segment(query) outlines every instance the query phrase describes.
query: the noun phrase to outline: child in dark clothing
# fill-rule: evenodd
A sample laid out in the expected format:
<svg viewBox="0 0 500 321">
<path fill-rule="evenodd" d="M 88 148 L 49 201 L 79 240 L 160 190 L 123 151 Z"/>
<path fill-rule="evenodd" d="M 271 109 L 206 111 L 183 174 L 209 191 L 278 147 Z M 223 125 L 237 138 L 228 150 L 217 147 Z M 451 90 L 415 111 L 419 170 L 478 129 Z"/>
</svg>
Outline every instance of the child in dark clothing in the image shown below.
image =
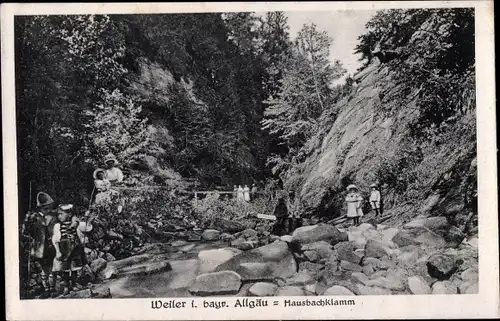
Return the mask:
<svg viewBox="0 0 500 321">
<path fill-rule="evenodd" d="M 81 269 L 85 263 L 85 255 L 80 236 L 77 230 L 79 226 L 79 220 L 72 210 L 74 205 L 68 204 L 60 205 L 58 209 L 58 216 L 59 222 L 54 225 L 54 231 L 52 239 L 56 252 L 56 256 L 54 260 L 53 269 L 53 273 L 61 273 L 64 285 L 63 295 L 67 294 L 72 290 L 77 290 L 78 287 L 76 283 L 77 277 L 77 271 Z"/>
</svg>

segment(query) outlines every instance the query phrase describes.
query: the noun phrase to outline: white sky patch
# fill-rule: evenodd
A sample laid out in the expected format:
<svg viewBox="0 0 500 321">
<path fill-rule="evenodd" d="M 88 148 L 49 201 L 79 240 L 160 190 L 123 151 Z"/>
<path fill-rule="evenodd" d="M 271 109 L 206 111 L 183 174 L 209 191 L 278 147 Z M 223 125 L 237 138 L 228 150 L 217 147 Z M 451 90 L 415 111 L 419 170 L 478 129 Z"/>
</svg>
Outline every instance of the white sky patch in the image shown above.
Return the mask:
<svg viewBox="0 0 500 321">
<path fill-rule="evenodd" d="M 354 49 L 358 43 L 357 38 L 366 31 L 365 25 L 376 11 L 372 10 L 343 10 L 339 11 L 302 11 L 284 12 L 288 19 L 288 24 L 290 28 L 290 34 L 293 40 L 304 24 L 315 23 L 319 30 L 328 32 L 329 36 L 333 38 L 333 43 L 330 49 L 330 57 L 331 61 L 340 60 L 347 71 L 346 75 L 340 79 L 336 80 L 334 84 L 343 83 L 348 74 L 354 74 L 361 64 L 358 60 L 361 56 L 353 53 Z"/>
</svg>

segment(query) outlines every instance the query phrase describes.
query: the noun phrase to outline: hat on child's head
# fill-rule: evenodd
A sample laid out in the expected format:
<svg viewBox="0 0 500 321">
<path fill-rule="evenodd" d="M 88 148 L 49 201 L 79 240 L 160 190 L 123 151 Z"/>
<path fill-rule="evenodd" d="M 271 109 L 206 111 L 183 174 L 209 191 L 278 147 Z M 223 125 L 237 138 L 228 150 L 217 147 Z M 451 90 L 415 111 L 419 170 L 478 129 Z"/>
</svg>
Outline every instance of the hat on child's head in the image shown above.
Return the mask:
<svg viewBox="0 0 500 321">
<path fill-rule="evenodd" d="M 358 190 L 357 186 L 353 184 L 349 184 L 351 185 L 347 186 L 347 191 L 348 191 L 352 189 Z"/>
<path fill-rule="evenodd" d="M 58 206 L 58 209 L 65 212 L 71 211 L 73 209 L 73 205 L 71 204 L 62 204 Z"/>
<path fill-rule="evenodd" d="M 37 195 L 37 207 L 45 206 L 46 205 L 50 205 L 54 203 L 54 201 L 48 194 L 43 192 L 39 192 Z"/>
<path fill-rule="evenodd" d="M 118 162 L 115 156 L 111 153 L 107 154 L 104 160 L 104 163 L 108 163 L 109 161 L 113 161 L 113 162 L 115 166 Z"/>
<path fill-rule="evenodd" d="M 100 168 L 96 169 L 93 173 L 93 177 L 94 179 L 98 179 L 97 176 L 97 175 L 99 172 L 103 172 L 104 176 L 106 176 L 106 171 Z"/>
</svg>

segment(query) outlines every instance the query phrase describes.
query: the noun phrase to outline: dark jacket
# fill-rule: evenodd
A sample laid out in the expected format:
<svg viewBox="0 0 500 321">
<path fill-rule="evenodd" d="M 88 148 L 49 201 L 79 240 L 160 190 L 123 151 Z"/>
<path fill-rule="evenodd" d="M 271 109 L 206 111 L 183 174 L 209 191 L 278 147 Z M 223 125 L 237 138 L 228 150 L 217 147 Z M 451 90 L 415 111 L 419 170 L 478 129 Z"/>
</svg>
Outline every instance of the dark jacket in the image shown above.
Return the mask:
<svg viewBox="0 0 500 321">
<path fill-rule="evenodd" d="M 54 226 L 57 222 L 57 215 L 50 213 L 52 214 L 45 215 L 37 211 L 27 222 L 27 231 L 32 238 L 33 239 L 33 243 L 30 251 L 30 255 L 38 259 L 47 258 L 48 256 L 53 254 L 53 246 L 51 241 L 53 233 Z M 47 223 L 50 216 L 51 218 Z"/>
</svg>

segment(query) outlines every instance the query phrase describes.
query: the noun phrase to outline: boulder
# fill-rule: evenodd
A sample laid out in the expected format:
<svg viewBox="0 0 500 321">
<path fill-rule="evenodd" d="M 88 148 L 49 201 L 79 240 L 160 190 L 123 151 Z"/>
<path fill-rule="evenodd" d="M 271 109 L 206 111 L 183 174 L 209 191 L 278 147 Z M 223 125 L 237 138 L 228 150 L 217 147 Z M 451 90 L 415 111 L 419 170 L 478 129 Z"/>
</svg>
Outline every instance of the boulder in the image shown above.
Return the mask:
<svg viewBox="0 0 500 321">
<path fill-rule="evenodd" d="M 458 265 L 456 261 L 451 257 L 446 255 L 437 254 L 430 257 L 427 262 L 427 267 L 429 275 L 440 280 L 446 280 L 450 278 L 458 269 Z"/>
<path fill-rule="evenodd" d="M 419 243 L 415 241 L 415 240 L 413 236 L 412 236 L 408 233 L 404 231 L 399 231 L 398 233 L 393 236 L 392 241 L 393 242 L 400 247 L 403 247 L 412 245 L 416 245 Z"/>
<path fill-rule="evenodd" d="M 353 272 L 352 274 L 352 278 L 366 285 L 365 282 L 369 281 L 369 277 L 363 273 L 359 272 Z"/>
<path fill-rule="evenodd" d="M 320 264 L 309 262 L 306 261 L 299 264 L 299 272 L 302 271 L 308 271 L 313 273 L 317 273 L 322 267 L 322 265 Z"/>
<path fill-rule="evenodd" d="M 235 244 L 231 243 L 232 246 L 242 251 L 246 251 L 258 247 L 259 243 L 258 241 L 245 241 Z"/>
<path fill-rule="evenodd" d="M 263 282 L 258 282 L 251 286 L 249 290 L 248 291 L 248 296 L 254 296 L 261 297 L 272 296 L 275 294 L 278 287 L 277 285 L 273 283 Z"/>
<path fill-rule="evenodd" d="M 333 245 L 339 242 L 346 241 L 348 238 L 347 233 L 342 233 L 335 227 L 331 225 L 320 223 L 322 224 L 301 227 L 296 229 L 293 233 L 292 238 L 292 243 L 296 243 L 300 245 L 308 244 L 320 241 L 325 241 Z"/>
<path fill-rule="evenodd" d="M 236 238 L 232 235 L 228 233 L 223 233 L 220 235 L 220 239 L 223 241 L 231 241 L 235 239 Z"/>
<path fill-rule="evenodd" d="M 108 263 L 108 267 L 111 265 L 117 269 L 121 269 L 123 267 L 129 266 L 144 262 L 148 260 L 153 256 L 149 254 L 140 254 L 142 255 L 137 255 L 133 256 L 120 260 L 118 260 Z"/>
<path fill-rule="evenodd" d="M 201 236 L 202 240 L 207 241 L 212 241 L 219 240 L 221 235 L 220 231 L 213 229 L 208 229 L 204 231 Z"/>
<path fill-rule="evenodd" d="M 225 247 L 227 248 L 223 248 L 211 250 L 200 251 L 198 255 L 198 259 L 200 263 L 199 268 L 199 273 L 202 274 L 213 272 L 219 265 L 226 262 L 235 256 L 242 253 L 242 251 L 238 249 L 230 247 Z"/>
<path fill-rule="evenodd" d="M 368 257 L 381 258 L 387 255 L 388 254 L 386 250 L 382 244 L 376 241 L 370 240 L 366 243 L 365 248 L 365 255 Z"/>
<path fill-rule="evenodd" d="M 328 259 L 332 254 L 333 256 L 334 252 L 332 249 L 332 246 L 328 243 L 324 241 L 319 241 L 302 246 L 301 249 L 307 257 L 308 257 L 306 253 L 307 251 L 308 253 L 316 258 L 316 262 L 322 259 Z M 311 252 L 313 252 L 316 254 L 311 254 Z M 312 261 L 314 260 L 309 260 Z"/>
<path fill-rule="evenodd" d="M 302 288 L 297 286 L 285 286 L 280 288 L 279 288 L 275 296 L 305 296 L 306 294 Z"/>
<path fill-rule="evenodd" d="M 280 237 L 280 240 L 286 242 L 290 243 L 292 240 L 292 236 L 290 235 L 284 235 Z"/>
<path fill-rule="evenodd" d="M 115 261 L 116 259 L 112 254 L 108 253 L 106 253 L 104 258 L 105 258 L 106 261 L 109 262 Z"/>
<path fill-rule="evenodd" d="M 286 242 L 279 241 L 238 254 L 227 261 L 218 266 L 214 271 L 226 271 L 224 270 L 234 271 L 239 274 L 244 281 L 248 281 L 253 280 L 257 281 L 262 280 L 267 280 L 270 278 L 280 277 L 285 278 L 289 277 L 296 273 L 297 269 L 297 265 L 293 255 L 289 249 Z M 259 268 L 253 271 L 252 268 Z M 248 266 L 252 264 L 255 266 Z"/>
<path fill-rule="evenodd" d="M 189 292 L 194 295 L 200 296 L 221 295 L 229 294 L 229 295 L 238 293 L 242 283 L 241 278 L 238 274 L 232 271 L 219 271 L 221 272 L 208 273 L 197 276 L 193 285 L 189 288 Z"/>
<path fill-rule="evenodd" d="M 348 289 L 342 286 L 334 285 L 326 290 L 323 294 L 323 295 L 328 296 L 335 296 L 340 295 L 338 296 L 347 295 L 356 295 Z"/>
<path fill-rule="evenodd" d="M 355 272 L 360 272 L 362 271 L 362 267 L 358 265 L 348 261 L 342 260 L 340 263 L 340 267 L 345 270 Z"/>
<path fill-rule="evenodd" d="M 109 287 L 105 286 L 103 287 L 98 287 L 91 289 L 91 294 L 93 298 L 112 298 L 111 292 Z"/>
<path fill-rule="evenodd" d="M 407 230 L 415 230 L 413 231 L 419 230 L 423 231 L 426 230 L 430 230 L 434 232 L 442 231 L 448 227 L 448 222 L 446 217 L 429 217 L 425 218 L 419 219 L 409 222 L 402 227 Z"/>
<path fill-rule="evenodd" d="M 446 232 L 444 236 L 445 241 L 447 242 L 447 246 L 452 247 L 456 247 L 463 242 L 463 241 L 466 237 L 466 236 L 460 229 L 455 226 L 451 226 Z"/>
<path fill-rule="evenodd" d="M 432 290 L 427 282 L 420 276 L 412 276 L 408 278 L 408 286 L 411 293 L 419 295 L 427 294 L 431 294 Z"/>
<path fill-rule="evenodd" d="M 338 259 L 338 260 L 342 260 L 350 262 L 355 264 L 359 264 L 361 260 L 359 256 L 354 253 L 356 249 L 356 247 L 354 243 L 350 242 L 340 242 L 334 246 L 334 250 Z"/>
<path fill-rule="evenodd" d="M 431 231 L 426 231 L 416 237 L 415 241 L 421 245 L 431 248 L 442 248 L 446 247 L 447 243 L 445 239 L 440 235 Z"/>
<path fill-rule="evenodd" d="M 85 285 L 86 285 L 89 283 L 93 283 L 95 280 L 95 275 L 92 271 L 89 265 L 84 265 L 81 270 L 79 276 L 78 280 L 80 284 Z"/>
<path fill-rule="evenodd" d="M 106 267 L 97 274 L 100 279 L 102 280 L 106 280 L 111 279 L 117 276 L 118 274 L 118 269 L 114 266 L 108 264 Z"/>
<path fill-rule="evenodd" d="M 449 281 L 437 281 L 439 282 L 435 282 L 432 286 L 432 294 L 456 294 L 460 291 L 458 291 L 458 287 L 456 285 Z"/>
<path fill-rule="evenodd" d="M 106 260 L 102 258 L 99 258 L 91 262 L 90 267 L 92 271 L 94 274 L 99 272 L 103 270 L 107 265 L 107 261 Z"/>
<path fill-rule="evenodd" d="M 391 277 L 380 277 L 362 282 L 367 286 L 372 286 L 398 291 L 403 291 L 405 288 L 405 286 L 401 280 L 394 276 L 389 276 Z"/>
<path fill-rule="evenodd" d="M 246 229 L 246 226 L 238 221 L 225 219 L 221 218 L 219 218 L 214 221 L 214 226 L 219 230 L 221 230 L 230 233 L 236 233 L 242 231 Z"/>
<path fill-rule="evenodd" d="M 320 258 L 317 252 L 315 251 L 307 251 L 303 252 L 303 254 L 308 261 L 313 262 L 319 262 L 320 260 Z"/>
<path fill-rule="evenodd" d="M 235 237 L 239 238 L 243 238 L 248 240 L 249 239 L 254 238 L 258 236 L 258 232 L 252 229 L 247 229 L 243 231 L 236 234 L 235 233 Z"/>
<path fill-rule="evenodd" d="M 460 274 L 460 278 L 464 281 L 469 282 L 478 282 L 479 278 L 478 277 L 478 272 L 477 268 L 473 267 L 467 269 Z"/>
<path fill-rule="evenodd" d="M 295 286 L 301 286 L 315 283 L 315 278 L 314 280 L 313 275 L 310 271 L 302 270 L 294 275 L 290 278 L 286 279 L 285 282 L 286 285 Z"/>
<path fill-rule="evenodd" d="M 63 296 L 62 298 L 69 299 L 85 299 L 93 297 L 90 289 L 85 289 L 79 291 L 73 292 Z"/>
<path fill-rule="evenodd" d="M 382 288 L 377 287 L 373 287 L 367 286 L 361 284 L 357 284 L 356 286 L 358 291 L 360 295 L 391 295 L 392 293 L 390 290 Z"/>
</svg>

